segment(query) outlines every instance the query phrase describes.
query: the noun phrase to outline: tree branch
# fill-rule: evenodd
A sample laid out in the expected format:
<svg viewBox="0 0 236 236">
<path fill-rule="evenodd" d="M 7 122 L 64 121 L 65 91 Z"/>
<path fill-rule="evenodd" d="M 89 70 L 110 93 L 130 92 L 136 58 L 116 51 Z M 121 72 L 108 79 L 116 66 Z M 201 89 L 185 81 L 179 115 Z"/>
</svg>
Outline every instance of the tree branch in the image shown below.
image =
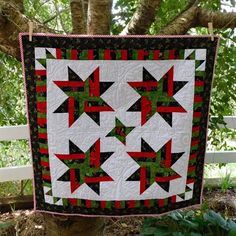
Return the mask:
<svg viewBox="0 0 236 236">
<path fill-rule="evenodd" d="M 73 28 L 72 33 L 77 34 L 84 34 L 86 33 L 85 20 L 83 8 L 83 5 L 82 0 L 71 0 L 70 2 L 71 12 L 72 20 L 72 24 Z"/>
<path fill-rule="evenodd" d="M 54 3 L 54 6 L 57 13 L 57 17 L 59 17 L 57 19 L 59 20 L 61 27 L 63 31 L 63 32 L 67 34 L 68 33 L 64 24 L 60 11 L 56 0 Z"/>
<path fill-rule="evenodd" d="M 1 0 L 0 1 L 0 46 L 1 44 L 0 50 L 20 60 L 20 55 L 18 38 L 18 34 L 21 32 L 28 32 L 28 25 L 29 19 L 24 16 L 14 5 L 8 2 Z M 53 33 L 53 30 L 35 21 L 34 22 L 34 31 L 37 32 L 49 32 Z"/>
<path fill-rule="evenodd" d="M 163 0 L 140 0 L 139 6 L 138 6 L 131 19 L 124 29 L 121 33 L 122 35 L 131 34 L 144 34 L 147 32 L 151 25 L 154 21 L 156 16 L 156 12 L 160 5 L 162 1 Z"/>
<path fill-rule="evenodd" d="M 181 35 L 186 34 L 189 29 L 193 27 L 196 23 L 197 17 L 197 7 L 195 3 L 187 5 L 187 8 L 178 15 L 163 28 L 159 33 L 159 34 L 170 35 Z"/>
<path fill-rule="evenodd" d="M 220 29 L 229 28 L 235 28 L 236 26 L 236 13 L 234 12 L 229 12 L 211 11 L 197 6 L 197 1 L 194 2 L 196 3 L 191 4 L 187 7 L 185 11 L 182 12 L 170 22 L 160 31 L 160 34 L 171 35 L 181 35 L 186 34 L 189 29 L 193 27 L 208 27 L 208 22 L 213 22 L 213 27 L 216 28 Z"/>
<path fill-rule="evenodd" d="M 87 30 L 88 34 L 110 34 L 111 16 L 111 14 L 112 0 L 89 0 L 88 3 L 88 11 Z"/>
<path fill-rule="evenodd" d="M 208 27 L 208 22 L 212 22 L 214 28 L 224 29 L 225 28 L 235 28 L 236 26 L 236 12 L 229 12 L 211 11 L 206 9 L 200 8 L 197 9 L 197 14 L 198 18 L 197 22 L 195 26 Z"/>
<path fill-rule="evenodd" d="M 59 11 L 54 15 L 48 19 L 43 22 L 43 24 L 46 24 L 50 22 L 60 15 L 60 14 L 69 10 L 69 8 L 65 8 L 67 9 L 63 9 Z"/>
</svg>

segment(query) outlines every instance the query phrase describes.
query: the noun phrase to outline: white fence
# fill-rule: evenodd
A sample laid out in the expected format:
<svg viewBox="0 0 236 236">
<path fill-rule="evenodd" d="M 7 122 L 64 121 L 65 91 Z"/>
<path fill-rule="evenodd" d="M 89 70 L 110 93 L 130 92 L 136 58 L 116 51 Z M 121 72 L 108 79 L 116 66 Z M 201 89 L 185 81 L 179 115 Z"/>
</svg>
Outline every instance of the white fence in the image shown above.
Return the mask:
<svg viewBox="0 0 236 236">
<path fill-rule="evenodd" d="M 32 178 L 32 173 L 33 173 L 31 164 L 28 166 L 19 166 L 0 168 L 0 182 L 1 182 L 30 179 Z M 0 141 L 7 141 L 25 139 L 29 139 L 29 135 L 28 126 L 26 125 L 19 125 L 21 126 L 0 127 Z M 236 163 L 236 151 L 219 151 L 217 152 L 207 152 L 206 155 L 206 159 L 205 163 Z M 224 117 L 224 119 L 227 124 L 227 127 L 232 129 L 236 129 L 236 116 L 228 116 Z"/>
</svg>

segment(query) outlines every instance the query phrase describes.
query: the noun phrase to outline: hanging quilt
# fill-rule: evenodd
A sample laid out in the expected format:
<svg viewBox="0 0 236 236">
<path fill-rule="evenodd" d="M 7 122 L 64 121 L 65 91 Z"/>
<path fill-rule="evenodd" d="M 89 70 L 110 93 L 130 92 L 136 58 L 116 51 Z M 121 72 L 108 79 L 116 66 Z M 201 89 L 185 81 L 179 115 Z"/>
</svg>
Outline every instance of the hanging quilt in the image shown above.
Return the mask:
<svg viewBox="0 0 236 236">
<path fill-rule="evenodd" d="M 181 36 L 164 37 L 132 36 L 128 37 L 94 36 L 66 36 L 35 34 L 30 42 L 28 34 L 22 33 L 20 37 L 22 60 L 24 68 L 34 174 L 35 198 L 35 210 L 55 213 L 94 216 L 104 215 L 108 216 L 161 214 L 170 211 L 200 204 L 201 198 L 209 105 L 212 80 L 218 38 L 202 37 Z"/>
</svg>

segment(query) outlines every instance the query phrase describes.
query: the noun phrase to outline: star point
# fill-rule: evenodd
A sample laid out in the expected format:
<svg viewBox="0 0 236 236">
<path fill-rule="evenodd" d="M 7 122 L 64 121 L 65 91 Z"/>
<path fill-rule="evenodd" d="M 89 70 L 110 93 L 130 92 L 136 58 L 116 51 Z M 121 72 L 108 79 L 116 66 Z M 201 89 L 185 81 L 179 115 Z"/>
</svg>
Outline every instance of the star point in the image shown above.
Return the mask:
<svg viewBox="0 0 236 236">
<path fill-rule="evenodd" d="M 169 191 L 170 181 L 182 177 L 171 168 L 179 159 L 184 153 L 183 152 L 179 153 L 172 153 L 171 150 L 172 144 L 172 140 L 169 140 L 161 149 L 156 152 L 151 147 L 146 141 L 142 139 L 141 142 L 141 152 L 128 152 L 128 155 L 132 158 L 138 163 L 140 167 L 126 180 L 129 181 L 140 181 L 140 194 L 147 190 L 153 183 L 156 183 L 167 192 Z"/>
<path fill-rule="evenodd" d="M 128 127 L 123 124 L 117 117 L 115 120 L 115 127 L 105 136 L 108 137 L 115 137 L 121 142 L 125 145 L 126 143 L 126 139 L 127 135 L 136 127 Z"/>
<path fill-rule="evenodd" d="M 187 82 L 183 81 L 173 81 L 174 75 L 174 67 L 172 66 L 162 78 L 158 81 L 143 67 L 143 81 L 139 82 L 127 82 L 141 97 L 127 110 L 132 112 L 137 111 L 141 111 L 141 125 L 144 125 L 157 111 L 161 115 L 164 120 L 172 127 L 172 112 L 187 112 L 176 100 L 173 96 L 186 85 Z"/>
<path fill-rule="evenodd" d="M 76 120 L 84 113 L 85 113 L 95 122 L 100 126 L 100 112 L 113 111 L 112 107 L 111 107 L 100 97 L 114 82 L 100 82 L 99 66 L 96 68 L 84 82 L 69 66 L 68 68 L 68 81 L 54 81 L 54 84 L 60 88 L 68 97 L 53 113 L 68 113 L 68 119 L 69 127 L 71 127 Z"/>
<path fill-rule="evenodd" d="M 83 183 L 87 184 L 93 191 L 99 195 L 100 191 L 100 182 L 109 181 L 114 181 L 100 166 L 114 153 L 112 152 L 100 152 L 100 138 L 91 147 L 88 151 L 84 152 L 69 139 L 69 154 L 55 154 L 56 157 L 61 161 L 69 168 L 63 175 L 58 178 L 58 181 L 70 182 L 71 193 L 75 192 Z"/>
</svg>

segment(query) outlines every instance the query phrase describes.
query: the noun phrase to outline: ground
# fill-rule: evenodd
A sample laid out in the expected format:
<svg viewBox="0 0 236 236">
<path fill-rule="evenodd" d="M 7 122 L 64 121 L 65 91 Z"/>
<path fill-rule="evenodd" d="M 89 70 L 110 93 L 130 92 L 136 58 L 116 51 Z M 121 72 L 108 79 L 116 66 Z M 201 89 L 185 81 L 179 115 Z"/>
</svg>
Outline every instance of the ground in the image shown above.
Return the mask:
<svg viewBox="0 0 236 236">
<path fill-rule="evenodd" d="M 22 236 L 44 236 L 45 228 L 46 224 L 42 215 L 43 214 L 35 213 L 31 210 L 27 210 L 23 211 L 14 211 L 10 213 L 7 213 L 0 215 L 0 236 L 13 236 L 17 235 Z M 219 189 L 205 189 L 204 192 L 204 197 L 203 206 L 221 213 L 227 217 L 231 217 L 236 220 L 236 195 L 234 189 L 223 191 Z M 127 217 L 123 218 L 106 218 L 106 227 L 105 236 L 127 236 L 138 235 L 140 231 L 144 217 Z M 3 222 L 8 223 L 8 225 L 5 229 L 1 229 Z"/>
</svg>

